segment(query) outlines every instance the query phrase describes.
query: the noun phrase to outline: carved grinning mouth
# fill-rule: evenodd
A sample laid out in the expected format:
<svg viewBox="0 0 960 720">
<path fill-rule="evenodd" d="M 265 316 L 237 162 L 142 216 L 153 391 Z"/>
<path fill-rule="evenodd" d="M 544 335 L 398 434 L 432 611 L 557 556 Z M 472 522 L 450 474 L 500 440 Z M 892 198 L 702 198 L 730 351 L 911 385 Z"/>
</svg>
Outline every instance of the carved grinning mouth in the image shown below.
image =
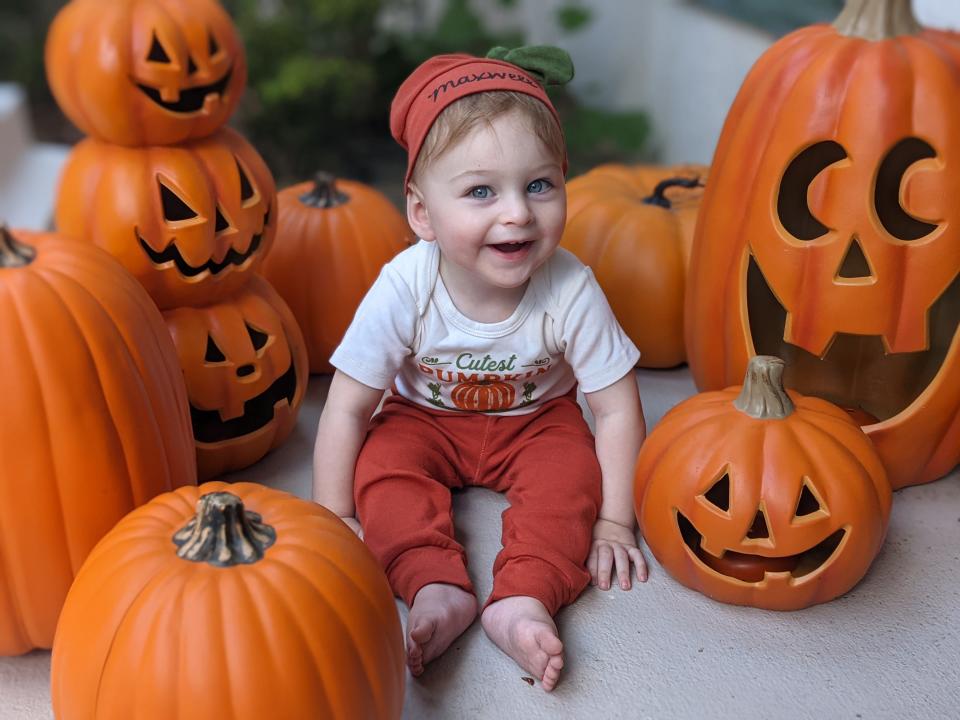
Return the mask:
<svg viewBox="0 0 960 720">
<path fill-rule="evenodd" d="M 957 319 L 960 315 L 960 273 L 930 308 L 927 315 L 929 341 L 927 350 L 907 353 L 886 353 L 881 336 L 856 335 L 837 332 L 822 358 L 784 340 L 787 312 L 775 296 L 754 257 L 750 254 L 746 280 L 749 325 L 754 349 L 757 354 L 776 355 L 787 363 L 784 377 L 787 385 L 803 394 L 818 396 L 846 409 L 863 426 L 894 417 L 914 402 L 933 381 L 940 370 L 958 328 Z"/>
<path fill-rule="evenodd" d="M 230 68 L 221 79 L 210 84 L 183 89 L 180 93 L 178 100 L 173 102 L 163 101 L 159 90 L 153 87 L 140 83 L 136 83 L 137 87 L 156 104 L 171 112 L 182 113 L 191 113 L 199 111 L 203 108 L 206 97 L 211 94 L 223 95 L 232 74 L 232 68 Z"/>
<path fill-rule="evenodd" d="M 161 269 L 172 262 L 184 277 L 196 277 L 208 271 L 213 276 L 232 266 L 241 266 L 256 253 L 262 241 L 262 232 L 253 236 L 246 252 L 239 252 L 231 247 L 220 262 L 212 260 L 198 266 L 190 265 L 183 257 L 177 248 L 175 240 L 170 242 L 167 248 L 161 252 L 154 250 L 139 233 L 139 229 L 135 228 L 135 234 L 142 248 L 154 265 Z M 265 227 L 269 216 L 269 208 L 263 221 Z"/>
<path fill-rule="evenodd" d="M 274 419 L 276 405 L 285 400 L 288 406 L 292 406 L 297 386 L 295 369 L 292 359 L 290 367 L 282 376 L 273 382 L 269 388 L 259 395 L 244 402 L 244 413 L 239 417 L 224 421 L 217 410 L 210 411 L 198 409 L 191 404 L 190 409 L 195 440 L 200 443 L 214 443 L 247 435 L 265 426 Z"/>
<path fill-rule="evenodd" d="M 768 573 L 781 573 L 788 572 L 794 578 L 804 578 L 825 566 L 841 546 L 846 535 L 846 528 L 840 528 L 822 541 L 804 552 L 789 556 L 773 557 L 724 550 L 719 557 L 712 555 L 701 547 L 702 535 L 695 527 L 679 510 L 675 510 L 677 525 L 686 546 L 694 560 L 705 569 L 722 574 L 727 577 L 743 582 L 752 583 L 761 582 Z"/>
</svg>

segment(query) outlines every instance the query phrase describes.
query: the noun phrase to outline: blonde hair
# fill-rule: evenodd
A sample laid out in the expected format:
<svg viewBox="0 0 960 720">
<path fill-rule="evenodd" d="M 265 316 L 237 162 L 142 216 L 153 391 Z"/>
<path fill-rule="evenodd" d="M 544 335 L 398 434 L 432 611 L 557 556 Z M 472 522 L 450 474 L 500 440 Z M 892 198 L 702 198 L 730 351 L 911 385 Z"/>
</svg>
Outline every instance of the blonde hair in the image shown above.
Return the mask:
<svg viewBox="0 0 960 720">
<path fill-rule="evenodd" d="M 457 142 L 468 135 L 479 123 L 488 123 L 495 118 L 513 110 L 519 111 L 529 123 L 531 132 L 543 142 L 549 152 L 561 163 L 565 155 L 565 144 L 562 130 L 554 116 L 543 102 L 525 93 L 498 90 L 472 94 L 459 99 L 444 109 L 437 117 L 422 144 L 411 178 L 415 183 L 423 170 Z"/>
</svg>

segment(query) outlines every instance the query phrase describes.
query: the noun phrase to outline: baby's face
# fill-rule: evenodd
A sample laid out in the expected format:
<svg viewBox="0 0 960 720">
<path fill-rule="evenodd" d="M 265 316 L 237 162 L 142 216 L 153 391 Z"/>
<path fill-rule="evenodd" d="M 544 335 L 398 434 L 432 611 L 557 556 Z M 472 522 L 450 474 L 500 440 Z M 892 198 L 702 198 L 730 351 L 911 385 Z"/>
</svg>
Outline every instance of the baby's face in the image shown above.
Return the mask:
<svg viewBox="0 0 960 720">
<path fill-rule="evenodd" d="M 482 124 L 424 168 L 418 183 L 426 210 L 431 237 L 423 237 L 438 242 L 446 269 L 445 282 L 469 284 L 475 289 L 495 291 L 523 286 L 534 271 L 553 254 L 560 240 L 565 221 L 566 199 L 563 174 L 559 159 L 553 157 L 544 144 L 529 128 L 528 122 L 518 112 L 510 112 Z"/>
</svg>

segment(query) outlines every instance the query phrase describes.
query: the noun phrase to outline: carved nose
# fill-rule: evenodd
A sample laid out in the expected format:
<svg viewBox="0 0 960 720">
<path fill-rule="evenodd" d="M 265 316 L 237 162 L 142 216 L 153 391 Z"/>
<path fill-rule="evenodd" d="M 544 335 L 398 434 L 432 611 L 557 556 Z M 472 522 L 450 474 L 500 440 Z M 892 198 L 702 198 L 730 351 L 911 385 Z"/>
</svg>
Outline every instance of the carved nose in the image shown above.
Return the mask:
<svg viewBox="0 0 960 720">
<path fill-rule="evenodd" d="M 746 535 L 746 539 L 761 539 L 770 537 L 764 514 L 761 508 L 758 511 L 751 526 Z"/>
<path fill-rule="evenodd" d="M 869 278 L 873 276 L 868 261 L 858 238 L 854 237 L 837 273 L 837 278 L 850 279 L 854 279 Z"/>
<path fill-rule="evenodd" d="M 255 371 L 255 366 L 252 364 L 247 364 L 241 366 L 237 368 L 236 372 L 238 377 L 245 377 L 254 373 Z"/>
</svg>

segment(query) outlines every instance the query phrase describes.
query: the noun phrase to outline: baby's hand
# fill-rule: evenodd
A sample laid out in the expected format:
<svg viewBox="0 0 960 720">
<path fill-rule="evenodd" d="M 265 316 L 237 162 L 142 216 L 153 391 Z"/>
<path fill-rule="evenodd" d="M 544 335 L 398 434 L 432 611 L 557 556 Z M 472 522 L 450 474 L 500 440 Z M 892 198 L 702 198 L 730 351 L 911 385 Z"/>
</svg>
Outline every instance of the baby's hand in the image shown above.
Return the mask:
<svg viewBox="0 0 960 720">
<path fill-rule="evenodd" d="M 358 520 L 354 517 L 339 517 L 362 541 L 363 537 L 363 531 L 361 526 Z"/>
<path fill-rule="evenodd" d="M 593 530 L 593 540 L 587 563 L 592 583 L 604 590 L 610 589 L 612 567 L 616 566 L 617 575 L 621 589 L 626 590 L 631 589 L 630 563 L 635 564 L 637 580 L 644 583 L 647 579 L 647 567 L 643 556 L 637 545 L 633 527 L 628 527 L 602 518 L 597 520 Z"/>
</svg>

